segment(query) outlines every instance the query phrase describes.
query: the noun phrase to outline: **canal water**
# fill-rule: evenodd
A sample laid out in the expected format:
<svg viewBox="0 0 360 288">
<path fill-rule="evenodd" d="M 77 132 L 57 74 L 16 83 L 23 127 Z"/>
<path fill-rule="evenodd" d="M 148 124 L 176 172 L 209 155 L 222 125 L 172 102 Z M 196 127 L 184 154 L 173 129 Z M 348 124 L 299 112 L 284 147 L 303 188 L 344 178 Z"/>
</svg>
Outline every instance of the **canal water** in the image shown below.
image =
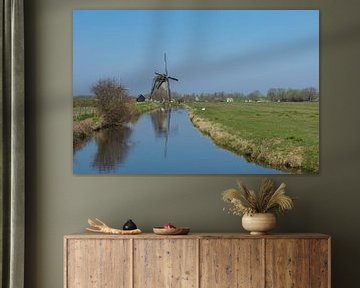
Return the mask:
<svg viewBox="0 0 360 288">
<path fill-rule="evenodd" d="M 210 138 L 200 133 L 192 124 L 185 109 L 173 109 L 169 110 L 159 110 L 144 114 L 135 123 L 124 126 L 105 129 L 98 132 L 87 142 L 75 149 L 73 159 L 73 174 L 280 174 L 284 172 L 247 162 L 244 157 L 238 156 L 215 145 Z"/>
</svg>

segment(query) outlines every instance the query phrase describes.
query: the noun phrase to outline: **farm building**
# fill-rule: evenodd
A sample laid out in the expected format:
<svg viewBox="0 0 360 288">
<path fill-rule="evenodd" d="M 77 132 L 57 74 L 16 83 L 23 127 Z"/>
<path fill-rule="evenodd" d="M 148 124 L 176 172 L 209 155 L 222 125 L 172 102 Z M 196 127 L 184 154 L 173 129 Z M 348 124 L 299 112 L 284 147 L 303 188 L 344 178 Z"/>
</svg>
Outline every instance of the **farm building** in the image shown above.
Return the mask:
<svg viewBox="0 0 360 288">
<path fill-rule="evenodd" d="M 144 102 L 145 101 L 145 97 L 141 94 L 137 97 L 136 101 L 139 102 Z"/>
</svg>

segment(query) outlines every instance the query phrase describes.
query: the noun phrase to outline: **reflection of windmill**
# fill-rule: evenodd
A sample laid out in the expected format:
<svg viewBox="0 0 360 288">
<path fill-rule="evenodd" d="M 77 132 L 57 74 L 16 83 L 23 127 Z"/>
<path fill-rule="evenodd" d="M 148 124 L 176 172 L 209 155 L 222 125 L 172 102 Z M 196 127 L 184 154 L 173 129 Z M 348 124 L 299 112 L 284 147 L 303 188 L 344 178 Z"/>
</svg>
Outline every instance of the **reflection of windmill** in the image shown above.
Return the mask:
<svg viewBox="0 0 360 288">
<path fill-rule="evenodd" d="M 163 137 L 168 133 L 168 121 L 170 109 L 165 109 L 163 108 L 149 113 L 151 121 L 153 125 L 154 130 L 156 137 L 162 138 Z"/>
<path fill-rule="evenodd" d="M 167 156 L 168 141 L 170 130 L 170 122 L 172 110 L 169 108 L 166 109 L 162 108 L 162 109 L 154 111 L 155 112 L 150 112 L 150 115 L 156 136 L 158 137 L 162 137 L 165 139 L 164 148 L 164 158 L 168 157 Z"/>
<path fill-rule="evenodd" d="M 165 73 L 161 73 L 155 72 L 155 75 L 150 95 L 150 99 L 152 99 L 155 91 L 162 91 L 159 89 L 162 89 L 167 92 L 167 96 L 169 103 L 171 100 L 170 80 L 178 81 L 178 79 L 170 76 L 168 74 L 166 53 L 164 53 L 164 57 Z M 160 97 L 162 101 L 166 100 L 164 98 L 160 96 Z"/>
</svg>

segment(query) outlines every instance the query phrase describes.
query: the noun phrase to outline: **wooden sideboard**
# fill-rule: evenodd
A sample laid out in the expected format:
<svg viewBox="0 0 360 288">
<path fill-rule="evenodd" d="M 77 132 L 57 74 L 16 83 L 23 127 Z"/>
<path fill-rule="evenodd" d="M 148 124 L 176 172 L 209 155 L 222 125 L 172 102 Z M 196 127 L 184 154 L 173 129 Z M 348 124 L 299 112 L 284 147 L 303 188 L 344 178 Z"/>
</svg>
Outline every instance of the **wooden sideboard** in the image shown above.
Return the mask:
<svg viewBox="0 0 360 288">
<path fill-rule="evenodd" d="M 297 288 L 327 288 L 331 286 L 330 237 L 322 234 L 274 234 L 262 236 L 252 236 L 245 234 L 207 234 L 203 233 L 180 236 L 160 236 L 153 234 L 144 234 L 133 236 L 121 236 L 90 234 L 67 235 L 64 239 L 64 288 L 88 288 L 92 287 L 105 288 L 168 288 L 172 287 L 191 288 L 234 288 L 238 287 L 251 288 Z"/>
</svg>

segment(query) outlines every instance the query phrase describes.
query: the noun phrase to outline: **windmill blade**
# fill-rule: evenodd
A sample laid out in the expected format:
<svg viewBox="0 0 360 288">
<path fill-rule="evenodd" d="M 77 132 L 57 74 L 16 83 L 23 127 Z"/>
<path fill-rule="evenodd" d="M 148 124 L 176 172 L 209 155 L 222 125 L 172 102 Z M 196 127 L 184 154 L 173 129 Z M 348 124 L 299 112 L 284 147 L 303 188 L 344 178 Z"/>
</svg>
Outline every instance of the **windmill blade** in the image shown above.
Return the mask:
<svg viewBox="0 0 360 288">
<path fill-rule="evenodd" d="M 167 83 L 167 87 L 168 93 L 169 103 L 171 101 L 171 97 L 170 82 L 168 78 L 167 81 L 166 80 Z"/>
<path fill-rule="evenodd" d="M 168 73 L 167 66 L 167 62 L 166 53 L 164 53 L 164 58 L 165 70 L 165 74 L 167 77 Z"/>
<path fill-rule="evenodd" d="M 153 73 L 159 76 L 163 76 L 165 75 L 157 72 L 155 72 Z"/>
<path fill-rule="evenodd" d="M 167 151 L 168 145 L 168 141 L 170 130 L 171 113 L 171 109 L 170 107 L 168 111 L 167 124 L 166 135 L 165 139 L 164 156 L 165 160 L 167 157 Z"/>
<path fill-rule="evenodd" d="M 179 81 L 177 78 L 172 77 L 168 76 L 168 78 L 172 80 Z"/>
<path fill-rule="evenodd" d="M 153 83 L 150 95 L 150 100 L 155 89 L 156 81 L 154 78 Z"/>
</svg>

